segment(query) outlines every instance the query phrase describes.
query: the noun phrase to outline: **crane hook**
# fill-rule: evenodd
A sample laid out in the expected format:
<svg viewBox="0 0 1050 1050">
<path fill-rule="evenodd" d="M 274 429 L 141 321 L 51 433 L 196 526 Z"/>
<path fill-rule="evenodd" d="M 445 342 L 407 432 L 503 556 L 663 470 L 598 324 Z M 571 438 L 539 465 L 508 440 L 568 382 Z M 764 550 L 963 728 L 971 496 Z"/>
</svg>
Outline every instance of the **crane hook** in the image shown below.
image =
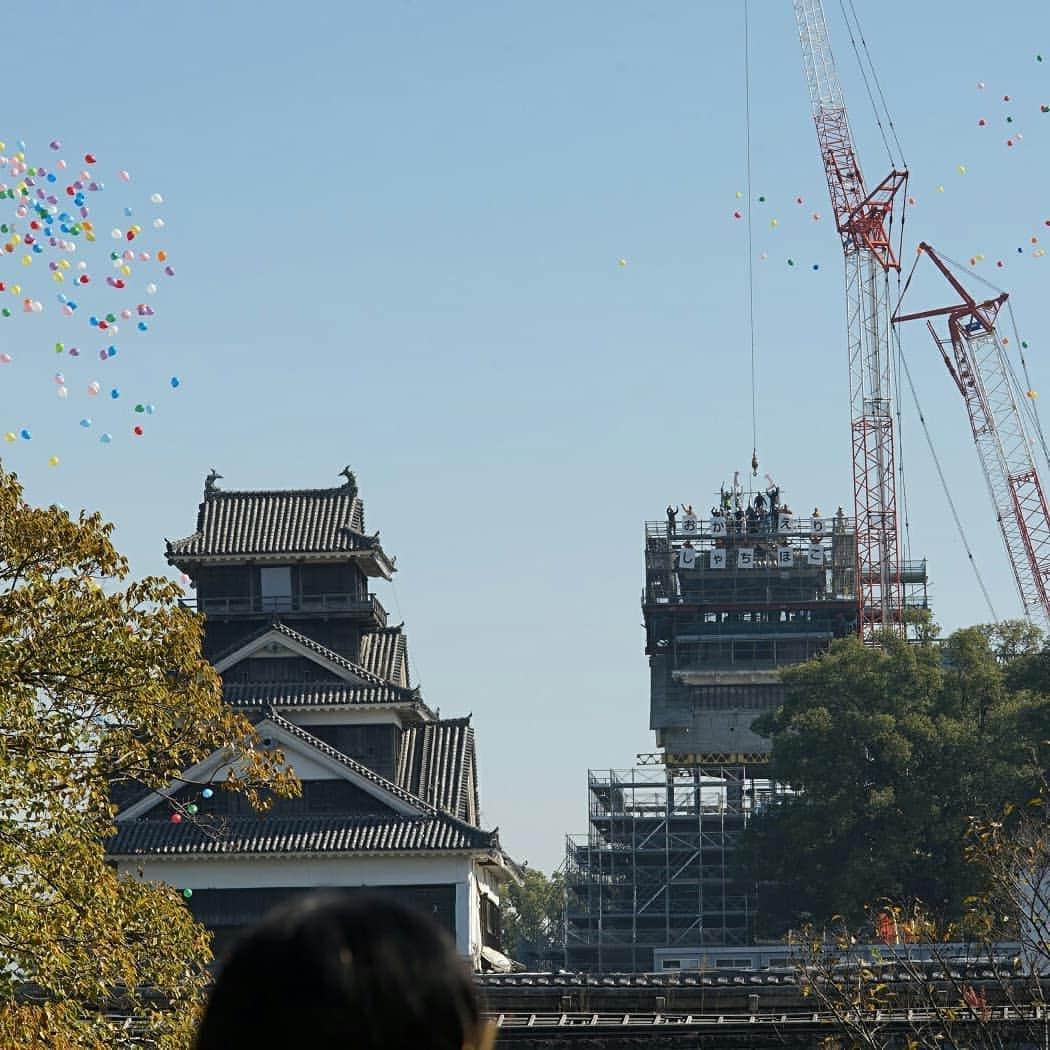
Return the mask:
<svg viewBox="0 0 1050 1050">
<path fill-rule="evenodd" d="M 759 462 L 757 454 L 757 449 L 754 448 L 751 463 L 751 467 L 754 477 L 758 476 Z"/>
</svg>

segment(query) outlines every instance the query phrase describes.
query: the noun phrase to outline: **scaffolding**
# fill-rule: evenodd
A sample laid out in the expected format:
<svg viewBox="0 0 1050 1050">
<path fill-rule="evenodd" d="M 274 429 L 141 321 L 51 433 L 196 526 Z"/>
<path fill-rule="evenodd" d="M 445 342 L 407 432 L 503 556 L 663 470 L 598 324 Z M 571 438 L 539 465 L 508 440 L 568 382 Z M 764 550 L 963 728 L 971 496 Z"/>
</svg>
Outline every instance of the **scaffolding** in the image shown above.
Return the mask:
<svg viewBox="0 0 1050 1050">
<path fill-rule="evenodd" d="M 735 843 L 751 816 L 769 804 L 777 790 L 762 767 L 696 765 L 588 772 L 590 832 L 585 836 L 568 836 L 565 873 L 567 900 L 565 954 L 566 968 L 599 972 L 651 970 L 655 947 L 745 945 L 751 939 L 751 909 L 748 892 L 737 884 L 729 864 Z"/>
<path fill-rule="evenodd" d="M 657 752 L 640 755 L 637 769 L 588 772 L 589 831 L 566 839 L 565 967 L 596 972 L 652 969 L 655 949 L 743 946 L 752 943 L 753 887 L 742 883 L 732 863 L 737 843 L 749 821 L 783 790 L 769 780 L 770 741 L 755 730 L 756 720 L 785 701 L 779 668 L 807 661 L 858 630 L 856 527 L 840 508 L 833 516 L 796 516 L 779 501 L 779 490 L 773 483 L 764 493 L 723 490 L 709 518 L 670 507 L 667 521 L 645 522 L 643 610 L 650 670 L 650 728 L 655 731 Z M 897 579 L 910 607 L 927 607 L 926 562 L 904 562 Z"/>
</svg>

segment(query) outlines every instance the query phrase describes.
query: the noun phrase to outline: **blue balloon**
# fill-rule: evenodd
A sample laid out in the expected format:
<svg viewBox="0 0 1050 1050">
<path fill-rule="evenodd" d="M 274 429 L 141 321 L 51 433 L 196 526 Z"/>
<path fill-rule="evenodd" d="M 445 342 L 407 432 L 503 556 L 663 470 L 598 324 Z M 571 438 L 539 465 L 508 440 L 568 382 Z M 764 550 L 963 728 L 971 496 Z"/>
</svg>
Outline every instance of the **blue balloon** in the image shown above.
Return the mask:
<svg viewBox="0 0 1050 1050">
<path fill-rule="evenodd" d="M 110 393 L 111 399 L 118 399 L 120 396 L 120 392 L 118 388 L 113 388 Z"/>
<path fill-rule="evenodd" d="M 211 788 L 205 788 L 202 792 L 202 796 L 204 799 L 208 799 L 212 798 L 214 793 Z"/>
<path fill-rule="evenodd" d="M 178 388 L 181 384 L 180 378 L 173 376 L 170 381 L 170 384 L 173 389 Z"/>
<path fill-rule="evenodd" d="M 107 346 L 106 355 L 111 358 L 117 355 L 118 352 L 116 347 L 113 345 Z"/>
<path fill-rule="evenodd" d="M 23 428 L 20 432 L 21 437 L 26 440 L 30 440 L 32 436 L 30 430 L 27 428 Z"/>
<path fill-rule="evenodd" d="M 106 444 L 111 443 L 112 439 L 111 434 L 107 433 L 103 433 L 100 438 L 100 442 Z"/>
<path fill-rule="evenodd" d="M 80 426 L 85 428 L 89 428 L 92 424 L 92 420 L 87 417 L 80 419 Z"/>
</svg>

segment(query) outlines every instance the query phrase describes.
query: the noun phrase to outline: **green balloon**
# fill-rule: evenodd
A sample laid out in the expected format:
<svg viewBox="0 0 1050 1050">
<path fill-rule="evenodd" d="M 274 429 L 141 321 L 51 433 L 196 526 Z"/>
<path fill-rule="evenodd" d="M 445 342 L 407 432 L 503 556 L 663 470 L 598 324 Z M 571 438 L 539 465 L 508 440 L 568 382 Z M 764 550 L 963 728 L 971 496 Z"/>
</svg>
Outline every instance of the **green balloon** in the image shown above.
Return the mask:
<svg viewBox="0 0 1050 1050">
<path fill-rule="evenodd" d="M 187 900 L 192 898 L 193 894 L 193 890 L 190 888 L 186 888 L 182 890 L 182 896 Z"/>
</svg>

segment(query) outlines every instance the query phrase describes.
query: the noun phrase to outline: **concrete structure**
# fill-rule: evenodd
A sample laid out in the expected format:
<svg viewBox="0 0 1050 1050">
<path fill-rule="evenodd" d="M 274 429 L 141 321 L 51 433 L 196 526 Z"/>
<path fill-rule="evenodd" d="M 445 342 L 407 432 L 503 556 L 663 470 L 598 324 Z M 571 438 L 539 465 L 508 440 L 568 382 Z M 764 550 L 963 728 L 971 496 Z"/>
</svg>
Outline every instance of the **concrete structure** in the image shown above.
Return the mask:
<svg viewBox="0 0 1050 1050">
<path fill-rule="evenodd" d="M 240 796 L 220 788 L 231 767 L 231 755 L 219 749 L 159 793 L 124 784 L 116 789 L 118 832 L 108 848 L 119 871 L 182 888 L 195 915 L 214 931 L 217 951 L 276 904 L 316 887 L 367 889 L 393 895 L 425 909 L 454 935 L 458 948 L 479 969 L 500 964 L 499 886 L 515 873 L 494 832 L 481 829 L 474 735 L 469 718 L 440 719 L 410 680 L 406 640 L 401 625 L 390 625 L 380 598 L 369 592 L 369 579 L 390 580 L 395 564 L 364 526 L 364 510 L 353 473 L 347 470 L 345 484 L 328 490 L 226 492 L 209 476 L 193 536 L 168 544 L 168 561 L 192 579 L 205 623 L 204 652 L 222 676 L 225 700 L 255 721 L 263 748 L 279 748 L 302 783 L 302 798 L 277 801 L 262 819 Z"/>
</svg>

